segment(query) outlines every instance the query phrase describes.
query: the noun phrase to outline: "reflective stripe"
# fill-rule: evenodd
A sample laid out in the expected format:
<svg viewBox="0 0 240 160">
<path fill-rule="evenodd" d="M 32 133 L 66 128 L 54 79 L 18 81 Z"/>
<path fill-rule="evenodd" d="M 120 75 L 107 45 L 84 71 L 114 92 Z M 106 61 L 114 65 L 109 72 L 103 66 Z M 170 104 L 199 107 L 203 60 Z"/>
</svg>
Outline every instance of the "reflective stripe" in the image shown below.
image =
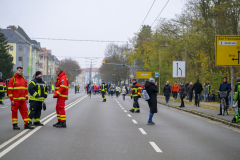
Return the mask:
<svg viewBox="0 0 240 160">
<path fill-rule="evenodd" d="M 36 85 L 34 81 L 33 81 L 30 82 L 31 84 L 32 82 L 35 87 Z"/>
<path fill-rule="evenodd" d="M 35 118 L 34 117 L 33 122 L 40 122 L 40 119 L 39 118 Z"/>
<path fill-rule="evenodd" d="M 24 87 L 15 87 L 12 89 L 27 89 Z"/>
<path fill-rule="evenodd" d="M 55 87 L 55 89 L 59 89 L 61 87 Z M 54 90 L 54 89 L 53 88 L 53 90 Z"/>
<path fill-rule="evenodd" d="M 9 87 L 7 88 L 13 90 L 13 87 Z"/>
<path fill-rule="evenodd" d="M 36 98 L 30 95 L 30 100 L 37 101 L 44 102 L 44 97 L 40 97 Z"/>
<path fill-rule="evenodd" d="M 68 89 L 69 87 L 64 85 L 60 85 L 60 87 L 63 87 Z"/>
<path fill-rule="evenodd" d="M 36 91 L 33 95 L 35 98 L 37 94 L 37 93 Z"/>
<path fill-rule="evenodd" d="M 14 100 L 23 99 L 24 99 L 25 101 L 26 97 L 22 97 L 16 98 L 13 97 Z"/>
<path fill-rule="evenodd" d="M 27 119 L 22 119 L 25 121 L 23 122 L 28 122 L 30 119 L 28 117 Z"/>
<path fill-rule="evenodd" d="M 58 90 L 57 93 L 58 93 L 60 97 L 68 97 L 68 95 L 65 95 L 61 94 Z"/>
<path fill-rule="evenodd" d="M 28 97 L 28 94 L 25 96 Z"/>
<path fill-rule="evenodd" d="M 7 95 L 10 97 L 11 97 L 14 95 L 12 94 Z"/>
</svg>

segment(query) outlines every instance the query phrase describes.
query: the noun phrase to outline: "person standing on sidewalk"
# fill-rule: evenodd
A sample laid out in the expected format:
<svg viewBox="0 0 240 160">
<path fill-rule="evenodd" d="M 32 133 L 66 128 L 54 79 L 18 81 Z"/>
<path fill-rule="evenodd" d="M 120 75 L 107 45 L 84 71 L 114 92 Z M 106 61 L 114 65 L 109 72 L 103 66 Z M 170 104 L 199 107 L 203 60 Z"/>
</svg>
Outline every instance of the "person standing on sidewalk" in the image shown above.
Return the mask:
<svg viewBox="0 0 240 160">
<path fill-rule="evenodd" d="M 179 92 L 179 87 L 176 81 L 175 82 L 175 83 L 172 87 L 172 91 L 174 100 L 176 101 L 178 92 Z"/>
<path fill-rule="evenodd" d="M 0 79 L 0 105 L 4 105 L 3 100 L 5 96 L 6 88 L 6 86 L 2 79 Z"/>
<path fill-rule="evenodd" d="M 180 92 L 181 105 L 178 107 L 185 107 L 184 103 L 184 99 L 186 94 L 186 89 L 183 83 L 181 83 L 180 85 L 179 94 Z"/>
<path fill-rule="evenodd" d="M 197 81 L 194 85 L 192 89 L 193 90 L 195 91 L 195 104 L 196 106 L 200 104 L 197 104 L 198 96 L 198 94 L 201 95 L 201 93 L 203 90 L 202 85 L 199 81 L 199 79 L 197 79 Z"/>
<path fill-rule="evenodd" d="M 225 101 L 227 106 L 229 106 L 228 101 L 228 97 L 229 93 L 231 90 L 231 85 L 228 81 L 227 83 L 227 77 L 224 77 L 223 80 L 224 81 L 220 84 L 219 91 L 227 91 L 227 97 L 225 97 Z M 222 108 L 220 103 L 220 113 L 217 115 L 222 115 Z"/>
<path fill-rule="evenodd" d="M 139 98 L 141 98 L 141 89 L 142 91 L 141 85 L 137 83 L 136 79 L 134 79 L 132 80 L 133 84 L 131 90 L 131 100 L 133 97 L 134 102 L 133 104 L 133 108 L 130 110 L 129 111 L 133 113 L 134 113 L 134 110 L 135 112 L 136 113 L 140 113 L 140 107 L 138 101 Z M 138 110 L 135 111 L 135 109 L 136 109 Z"/>
<path fill-rule="evenodd" d="M 42 79 L 42 73 L 39 71 L 37 71 L 34 79 L 30 81 L 28 90 L 30 94 L 30 96 L 29 100 L 30 106 L 29 110 L 30 110 L 28 114 L 29 114 L 29 122 L 31 125 L 33 120 L 34 123 L 33 124 L 36 126 L 43 126 L 42 122 L 41 124 L 40 121 L 41 112 L 42 108 L 45 112 L 46 109 L 46 106 L 44 102 L 45 98 L 47 98 L 48 93 L 47 92 L 47 88 L 45 83 Z"/>
<path fill-rule="evenodd" d="M 192 102 L 193 93 L 193 89 L 192 91 L 193 85 L 191 81 L 187 88 L 187 92 L 189 96 L 189 102 Z"/>
<path fill-rule="evenodd" d="M 66 75 L 66 73 L 61 67 L 57 67 L 59 68 L 56 68 L 56 75 L 58 76 L 57 81 L 55 87 L 55 91 L 53 97 L 53 98 L 57 98 L 56 110 L 58 122 L 57 123 L 53 125 L 53 127 L 60 128 L 66 128 L 66 116 L 65 105 L 65 101 L 68 100 L 68 95 L 69 83 L 68 79 Z"/>
<path fill-rule="evenodd" d="M 187 89 L 189 85 L 189 84 L 188 80 L 187 83 L 185 85 L 186 93 L 187 91 Z M 187 99 L 185 100 L 189 100 L 189 95 L 187 93 Z"/>
<path fill-rule="evenodd" d="M 157 107 L 157 96 L 158 90 L 157 83 L 154 78 L 150 78 L 148 82 L 147 80 L 145 83 L 145 88 L 150 98 L 148 101 L 149 109 L 150 107 L 149 119 L 147 125 L 155 125 L 155 124 L 152 120 L 152 119 L 154 115 L 154 113 L 157 113 L 158 112 Z"/>
<path fill-rule="evenodd" d="M 208 89 L 208 102 L 210 102 L 210 97 L 211 91 L 211 87 L 210 83 L 207 83 Z"/>
<path fill-rule="evenodd" d="M 205 82 L 203 88 L 204 101 L 207 102 L 208 100 L 208 88 L 209 88 Z"/>
<path fill-rule="evenodd" d="M 167 104 L 169 101 L 170 96 L 171 92 L 171 89 L 168 82 L 167 81 L 164 87 L 163 91 L 165 98 Z"/>
<path fill-rule="evenodd" d="M 9 80 L 8 89 L 8 93 L 11 103 L 12 119 L 13 129 L 16 130 L 20 130 L 20 127 L 18 127 L 18 110 L 19 110 L 24 121 L 24 129 L 34 129 L 29 123 L 28 110 L 27 106 L 28 100 L 28 92 L 27 83 L 24 77 L 22 76 L 23 72 L 23 68 L 21 67 L 17 67 L 17 70 L 15 75 Z"/>
</svg>

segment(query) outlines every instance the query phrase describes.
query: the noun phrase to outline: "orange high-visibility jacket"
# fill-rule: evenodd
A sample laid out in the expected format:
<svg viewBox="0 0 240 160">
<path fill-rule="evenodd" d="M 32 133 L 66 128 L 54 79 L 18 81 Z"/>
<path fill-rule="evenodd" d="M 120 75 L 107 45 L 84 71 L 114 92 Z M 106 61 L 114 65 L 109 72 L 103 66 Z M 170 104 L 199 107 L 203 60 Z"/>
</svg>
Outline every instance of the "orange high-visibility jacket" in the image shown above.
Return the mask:
<svg viewBox="0 0 240 160">
<path fill-rule="evenodd" d="M 172 91 L 175 92 L 179 92 L 179 86 L 176 84 L 175 83 L 172 87 Z"/>
<path fill-rule="evenodd" d="M 68 100 L 68 94 L 69 82 L 65 71 L 64 71 L 58 76 L 57 81 L 55 87 L 55 91 L 53 97 L 56 98 L 61 98 L 67 100 Z"/>
<path fill-rule="evenodd" d="M 20 76 L 16 74 L 9 80 L 8 89 L 8 94 L 11 101 L 23 101 L 28 100 L 28 92 L 27 83 L 25 79 L 24 80 L 23 76 Z"/>
</svg>

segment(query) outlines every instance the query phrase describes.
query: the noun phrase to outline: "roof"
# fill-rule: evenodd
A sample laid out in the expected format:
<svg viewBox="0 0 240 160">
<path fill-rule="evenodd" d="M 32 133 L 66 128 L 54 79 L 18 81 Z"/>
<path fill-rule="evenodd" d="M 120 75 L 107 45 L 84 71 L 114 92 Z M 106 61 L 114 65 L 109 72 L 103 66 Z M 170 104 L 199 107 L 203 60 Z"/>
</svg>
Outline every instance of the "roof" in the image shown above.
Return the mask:
<svg viewBox="0 0 240 160">
<path fill-rule="evenodd" d="M 11 29 L 1 29 L 1 31 L 6 37 L 8 42 L 11 43 L 26 43 L 28 42 L 24 39 L 14 31 Z"/>
<path fill-rule="evenodd" d="M 23 37 L 27 39 L 25 40 L 31 41 L 31 40 L 24 30 L 19 26 L 17 26 L 19 27 L 15 30 L 22 35 L 23 36 L 25 36 Z"/>
</svg>

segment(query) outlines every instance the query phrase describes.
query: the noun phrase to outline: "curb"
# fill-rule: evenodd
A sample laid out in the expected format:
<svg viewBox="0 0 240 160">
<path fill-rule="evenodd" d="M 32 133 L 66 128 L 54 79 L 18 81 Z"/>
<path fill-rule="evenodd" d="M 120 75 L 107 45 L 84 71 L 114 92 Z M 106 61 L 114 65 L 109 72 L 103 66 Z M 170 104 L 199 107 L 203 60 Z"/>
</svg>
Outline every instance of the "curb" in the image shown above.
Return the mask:
<svg viewBox="0 0 240 160">
<path fill-rule="evenodd" d="M 163 102 L 159 102 L 159 100 L 157 103 L 167 106 L 171 108 L 177 109 L 182 111 L 190 113 L 203 117 L 210 119 L 214 121 L 221 122 L 224 124 L 228 125 L 230 128 L 230 126 L 233 127 L 240 129 L 240 125 L 236 123 L 233 123 L 229 121 L 219 118 L 215 117 L 211 115 L 208 115 L 198 111 L 186 109 L 180 108 Z"/>
</svg>

